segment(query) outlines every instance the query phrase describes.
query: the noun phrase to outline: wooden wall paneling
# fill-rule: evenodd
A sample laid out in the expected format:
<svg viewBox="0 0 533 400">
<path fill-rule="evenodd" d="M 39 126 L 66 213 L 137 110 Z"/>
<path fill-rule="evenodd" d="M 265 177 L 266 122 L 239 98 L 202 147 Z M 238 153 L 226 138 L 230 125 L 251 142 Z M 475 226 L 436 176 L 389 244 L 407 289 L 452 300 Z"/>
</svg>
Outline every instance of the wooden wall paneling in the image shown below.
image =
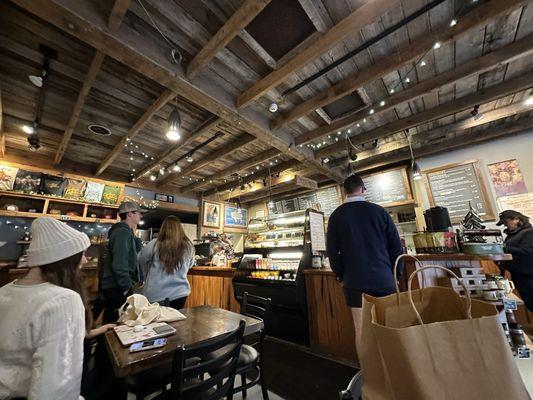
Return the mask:
<svg viewBox="0 0 533 400">
<path fill-rule="evenodd" d="M 5 138 L 4 131 L 3 116 L 2 95 L 2 91 L 0 86 L 0 157 L 4 158 L 5 154 Z"/>
<path fill-rule="evenodd" d="M 240 307 L 234 296 L 232 283 L 233 269 L 228 269 L 228 271 L 215 270 L 213 271 L 198 271 L 193 268 L 188 274 L 188 278 L 191 288 L 191 292 L 187 300 L 185 307 L 193 307 L 203 305 L 208 305 L 225 309 L 230 311 L 239 312 Z"/>
</svg>

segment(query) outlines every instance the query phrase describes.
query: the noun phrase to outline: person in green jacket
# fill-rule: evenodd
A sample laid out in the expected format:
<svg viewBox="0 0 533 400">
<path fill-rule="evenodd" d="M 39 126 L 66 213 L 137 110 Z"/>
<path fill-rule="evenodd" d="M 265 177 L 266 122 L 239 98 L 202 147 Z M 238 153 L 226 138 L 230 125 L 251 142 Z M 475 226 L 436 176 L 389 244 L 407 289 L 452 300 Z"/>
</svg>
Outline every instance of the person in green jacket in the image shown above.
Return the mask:
<svg viewBox="0 0 533 400">
<path fill-rule="evenodd" d="M 134 232 L 142 218 L 141 210 L 138 205 L 132 202 L 123 202 L 119 207 L 119 216 L 121 221 L 111 227 L 108 233 L 108 241 L 102 269 L 100 272 L 100 287 L 103 301 L 104 311 L 104 323 L 113 322 L 118 319 L 118 308 L 125 302 L 127 297 L 132 293 L 132 288 L 139 280 L 136 246 L 134 240 Z"/>
</svg>

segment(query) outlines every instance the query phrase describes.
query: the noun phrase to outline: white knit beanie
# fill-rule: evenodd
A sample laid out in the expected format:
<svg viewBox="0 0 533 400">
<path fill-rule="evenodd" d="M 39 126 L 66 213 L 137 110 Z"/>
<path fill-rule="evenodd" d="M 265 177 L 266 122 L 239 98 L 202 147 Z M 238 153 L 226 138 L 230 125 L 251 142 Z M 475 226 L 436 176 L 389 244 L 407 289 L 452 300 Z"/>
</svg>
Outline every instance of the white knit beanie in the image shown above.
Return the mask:
<svg viewBox="0 0 533 400">
<path fill-rule="evenodd" d="M 87 249 L 90 245 L 90 241 L 87 235 L 73 228 L 62 222 L 50 217 L 39 217 L 33 222 L 31 227 L 32 239 L 27 252 L 28 257 L 27 262 L 30 267 L 49 264 L 70 257 Z"/>
</svg>

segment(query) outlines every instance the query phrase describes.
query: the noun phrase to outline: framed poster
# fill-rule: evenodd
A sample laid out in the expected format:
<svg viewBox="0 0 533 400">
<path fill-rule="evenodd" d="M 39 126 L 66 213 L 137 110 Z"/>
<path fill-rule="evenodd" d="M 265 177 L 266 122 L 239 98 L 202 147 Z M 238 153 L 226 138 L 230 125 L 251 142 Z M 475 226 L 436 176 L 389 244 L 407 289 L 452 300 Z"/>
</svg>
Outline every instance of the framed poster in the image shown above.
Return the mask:
<svg viewBox="0 0 533 400">
<path fill-rule="evenodd" d="M 533 219 L 533 193 L 529 192 L 531 193 L 526 193 L 499 197 L 498 200 L 500 211 L 509 210 L 514 210 L 519 212 L 532 219 Z"/>
<path fill-rule="evenodd" d="M 516 159 L 509 160 L 493 163 L 488 165 L 489 174 L 497 197 L 517 194 L 526 193 L 527 191 L 523 176 L 520 170 L 518 163 Z"/>
<path fill-rule="evenodd" d="M 225 205 L 224 222 L 224 227 L 238 227 L 245 228 L 247 225 L 247 216 L 248 210 L 246 209 L 235 207 L 236 206 Z"/>
<path fill-rule="evenodd" d="M 484 221 L 489 221 L 494 220 L 494 213 L 490 202 L 488 196 L 486 187 L 482 179 L 477 160 L 462 163 L 452 164 L 424 171 L 424 178 L 431 206 L 442 206 L 447 208 L 450 216 L 451 222 L 454 224 L 461 222 L 469 210 L 469 204 L 471 204 Z"/>
<path fill-rule="evenodd" d="M 172 195 L 168 195 L 159 193 L 155 193 L 155 200 L 163 202 L 167 202 L 172 203 L 174 202 L 174 196 Z"/>
<path fill-rule="evenodd" d="M 221 204 L 208 201 L 203 201 L 202 206 L 202 225 L 206 227 L 219 228 L 220 224 Z"/>
</svg>

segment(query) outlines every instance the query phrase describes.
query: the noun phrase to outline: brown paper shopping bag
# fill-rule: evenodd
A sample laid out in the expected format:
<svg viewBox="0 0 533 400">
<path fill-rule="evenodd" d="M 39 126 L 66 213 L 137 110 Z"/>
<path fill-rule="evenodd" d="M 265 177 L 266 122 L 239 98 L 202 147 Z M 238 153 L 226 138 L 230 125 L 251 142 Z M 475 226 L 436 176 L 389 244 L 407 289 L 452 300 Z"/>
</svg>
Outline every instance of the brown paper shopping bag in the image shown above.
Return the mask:
<svg viewBox="0 0 533 400">
<path fill-rule="evenodd" d="M 420 268 L 409 277 L 408 291 L 381 298 L 364 297 L 363 349 L 361 362 L 363 375 L 363 399 L 368 400 L 382 399 L 437 400 L 467 399 L 516 400 L 529 399 L 503 332 L 495 307 L 484 302 L 462 298 L 451 289 L 435 287 L 411 291 L 411 282 L 416 273 L 429 268 L 445 268 L 437 266 Z"/>
</svg>

